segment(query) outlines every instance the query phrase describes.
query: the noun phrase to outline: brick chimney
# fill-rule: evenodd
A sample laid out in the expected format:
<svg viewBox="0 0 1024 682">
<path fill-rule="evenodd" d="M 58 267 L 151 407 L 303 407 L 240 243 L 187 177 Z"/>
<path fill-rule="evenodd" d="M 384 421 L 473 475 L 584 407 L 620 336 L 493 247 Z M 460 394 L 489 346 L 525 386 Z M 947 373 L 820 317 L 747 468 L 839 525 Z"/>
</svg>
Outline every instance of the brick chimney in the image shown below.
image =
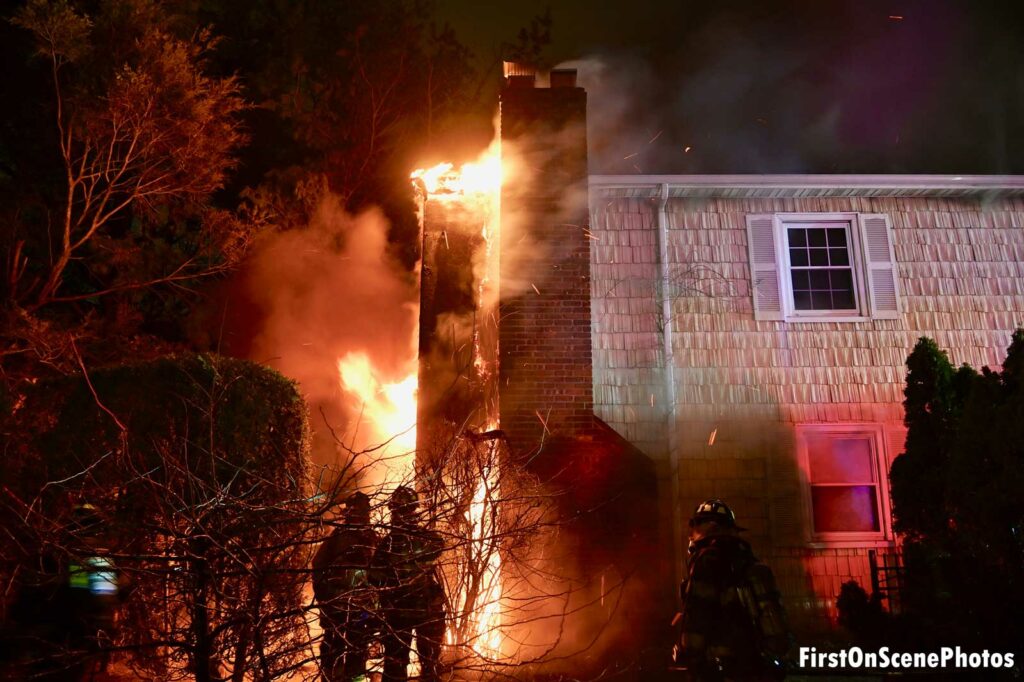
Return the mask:
<svg viewBox="0 0 1024 682">
<path fill-rule="evenodd" d="M 506 84 L 501 96 L 500 131 L 503 155 L 512 154 L 517 160 L 517 170 L 503 180 L 502 195 L 500 290 L 500 368 L 499 383 L 501 426 L 517 449 L 534 449 L 544 436 L 581 436 L 593 429 L 590 286 L 590 242 L 588 238 L 586 92 L 576 85 L 575 72 L 566 70 L 551 73 L 551 87 L 537 87 L 535 74 L 531 70 L 506 64 Z"/>
</svg>

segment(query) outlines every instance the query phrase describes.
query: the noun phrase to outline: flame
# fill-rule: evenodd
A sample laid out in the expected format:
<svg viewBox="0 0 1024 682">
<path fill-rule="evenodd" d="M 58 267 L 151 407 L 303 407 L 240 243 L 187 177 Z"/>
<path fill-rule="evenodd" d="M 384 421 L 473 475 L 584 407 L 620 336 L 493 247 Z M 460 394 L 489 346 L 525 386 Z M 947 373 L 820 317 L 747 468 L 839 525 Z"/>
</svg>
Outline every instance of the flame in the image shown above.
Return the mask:
<svg viewBox="0 0 1024 682">
<path fill-rule="evenodd" d="M 362 352 L 351 352 L 339 359 L 337 363 L 341 388 L 360 400 L 362 420 L 356 428 L 369 427 L 370 433 L 364 434 L 359 442 L 367 443 L 367 449 L 382 446 L 383 454 L 394 456 L 386 463 L 391 475 L 387 481 L 396 484 L 410 480 L 413 466 L 411 455 L 415 450 L 416 440 L 417 398 L 418 378 L 415 369 L 398 382 L 387 382 L 382 380 L 367 354 Z"/>
<path fill-rule="evenodd" d="M 501 601 L 502 588 L 500 551 L 497 542 L 498 529 L 494 527 L 493 506 L 498 493 L 496 470 L 484 468 L 482 480 L 477 488 L 470 509 L 470 517 L 473 530 L 472 541 L 478 545 L 479 556 L 487 557 L 482 577 L 482 589 L 477 601 L 475 636 L 472 648 L 483 657 L 493 659 L 501 655 L 502 636 L 501 627 L 502 622 Z"/>
<path fill-rule="evenodd" d="M 481 155 L 478 160 L 461 165 L 457 171 L 452 163 L 441 163 L 429 168 L 416 170 L 410 174 L 411 179 L 421 181 L 431 199 L 450 200 L 463 200 L 474 195 L 495 196 L 500 192 L 503 174 L 501 155 L 498 141 L 494 141 Z"/>
<path fill-rule="evenodd" d="M 461 165 L 457 170 L 453 164 L 445 163 L 414 171 L 410 178 L 421 183 L 428 200 L 457 203 L 479 217 L 484 245 L 483 264 L 474 271 L 477 282 L 477 319 L 473 335 L 473 366 L 477 381 L 494 381 L 497 358 L 497 330 L 494 313 L 497 301 L 497 245 L 499 229 L 501 179 L 509 172 L 504 168 L 499 140 L 495 140 L 475 161 Z M 471 571 L 480 577 L 473 596 L 469 594 L 467 581 L 457 581 L 462 586 L 452 598 L 458 614 L 471 610 L 457 633 L 454 622 L 445 635 L 449 645 L 466 644 L 476 655 L 492 661 L 501 657 L 503 640 L 502 571 L 499 532 L 496 523 L 499 490 L 496 445 L 492 445 L 481 480 L 477 483 L 468 509 L 470 561 L 477 565 L 456 567 L 459 572 Z M 491 415 L 486 431 L 498 428 L 496 395 L 485 399 L 485 408 Z"/>
</svg>

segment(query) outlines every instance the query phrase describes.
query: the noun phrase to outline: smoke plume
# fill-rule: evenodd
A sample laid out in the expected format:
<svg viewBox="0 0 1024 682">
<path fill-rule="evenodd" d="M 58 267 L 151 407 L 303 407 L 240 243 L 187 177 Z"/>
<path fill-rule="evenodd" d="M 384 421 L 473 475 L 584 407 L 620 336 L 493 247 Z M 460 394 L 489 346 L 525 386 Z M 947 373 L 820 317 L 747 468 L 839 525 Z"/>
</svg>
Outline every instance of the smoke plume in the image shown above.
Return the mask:
<svg viewBox="0 0 1024 682">
<path fill-rule="evenodd" d="M 257 246 L 245 282 L 248 297 L 262 310 L 262 321 L 248 355 L 297 381 L 310 407 L 313 430 L 313 463 L 335 467 L 347 461 L 349 450 L 364 451 L 397 434 L 381 434 L 367 419 L 365 402 L 340 385 L 338 360 L 363 353 L 379 384 L 395 384 L 415 375 L 418 304 L 416 274 L 403 269 L 390 254 L 387 239 L 388 225 L 382 213 L 374 208 L 354 216 L 344 211 L 337 197 L 325 197 L 307 229 L 267 234 Z"/>
</svg>

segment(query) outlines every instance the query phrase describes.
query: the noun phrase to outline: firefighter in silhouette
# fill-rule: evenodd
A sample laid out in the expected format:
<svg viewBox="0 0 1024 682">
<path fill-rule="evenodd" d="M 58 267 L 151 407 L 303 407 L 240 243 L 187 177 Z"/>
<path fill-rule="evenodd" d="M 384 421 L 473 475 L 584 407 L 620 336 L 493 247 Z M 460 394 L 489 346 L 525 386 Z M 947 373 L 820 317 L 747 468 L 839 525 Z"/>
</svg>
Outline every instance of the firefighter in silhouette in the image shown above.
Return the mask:
<svg viewBox="0 0 1024 682">
<path fill-rule="evenodd" d="M 361 678 L 365 673 L 370 644 L 374 634 L 374 614 L 376 607 L 373 587 L 370 580 L 371 561 L 379 538 L 370 525 L 370 498 L 365 494 L 357 491 L 346 500 L 344 523 L 335 528 L 318 550 L 313 560 L 313 575 L 314 593 L 320 609 L 323 637 L 320 650 L 320 664 L 323 677 L 327 682 L 347 682 Z"/>
<path fill-rule="evenodd" d="M 437 561 L 444 546 L 439 534 L 423 527 L 419 521 L 417 495 L 411 488 L 400 486 L 393 493 L 389 503 L 391 515 L 390 531 L 381 542 L 374 562 L 378 577 L 382 623 L 381 641 L 384 652 L 383 681 L 388 682 L 408 680 L 408 665 L 414 633 L 421 670 L 418 679 L 430 682 L 439 680 L 439 655 L 445 627 L 444 594 L 437 571 Z"/>
<path fill-rule="evenodd" d="M 42 549 L 35 566 L 27 566 L 22 575 L 22 586 L 10 610 L 10 631 L 0 634 L 9 648 L 1 658 L 17 661 L 24 666 L 23 679 L 69 682 L 93 678 L 106 670 L 111 649 L 116 636 L 116 616 L 119 605 L 127 595 L 127 582 L 117 569 L 110 555 L 104 521 L 96 507 L 86 503 L 75 505 L 60 546 L 47 546 Z"/>
<path fill-rule="evenodd" d="M 691 679 L 701 682 L 781 680 L 784 676 L 782 660 L 788 649 L 790 637 L 771 570 L 754 556 L 749 544 L 738 536 L 740 528 L 731 509 L 720 500 L 713 499 L 700 503 L 689 523 L 689 572 L 680 589 L 682 599 L 681 636 L 673 652 L 675 663 L 688 669 Z"/>
</svg>

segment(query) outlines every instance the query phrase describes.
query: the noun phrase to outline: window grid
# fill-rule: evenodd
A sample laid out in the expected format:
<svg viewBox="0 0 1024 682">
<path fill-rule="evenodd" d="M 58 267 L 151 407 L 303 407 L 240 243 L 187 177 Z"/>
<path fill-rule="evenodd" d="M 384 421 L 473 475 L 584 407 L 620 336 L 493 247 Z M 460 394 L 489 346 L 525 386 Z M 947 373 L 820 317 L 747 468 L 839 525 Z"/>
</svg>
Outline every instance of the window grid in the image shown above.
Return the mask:
<svg viewBox="0 0 1024 682">
<path fill-rule="evenodd" d="M 848 234 L 849 225 L 841 223 L 811 225 L 786 225 L 786 231 L 790 265 L 790 275 L 794 309 L 800 311 L 857 311 L 852 262 Z"/>
</svg>

